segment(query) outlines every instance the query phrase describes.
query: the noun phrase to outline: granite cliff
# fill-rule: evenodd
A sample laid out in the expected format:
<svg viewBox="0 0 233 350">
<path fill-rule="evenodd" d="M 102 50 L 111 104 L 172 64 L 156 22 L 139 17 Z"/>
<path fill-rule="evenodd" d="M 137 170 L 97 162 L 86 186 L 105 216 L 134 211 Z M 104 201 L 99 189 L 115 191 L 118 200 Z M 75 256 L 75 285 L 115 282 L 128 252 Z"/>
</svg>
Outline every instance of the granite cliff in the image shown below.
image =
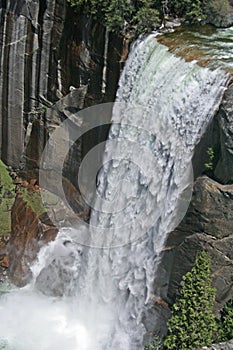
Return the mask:
<svg viewBox="0 0 233 350">
<path fill-rule="evenodd" d="M 1 26 L 0 31 L 0 123 L 2 132 L 0 136 L 0 147 L 1 159 L 29 182 L 32 177 L 37 177 L 40 157 L 49 134 L 61 124 L 71 113 L 95 104 L 114 100 L 122 63 L 127 55 L 127 46 L 121 36 L 113 33 L 109 34 L 102 25 L 68 7 L 65 0 L 38 1 L 34 0 L 7 1 L 1 0 L 0 5 Z M 233 257 L 232 253 L 233 239 L 233 147 L 232 139 L 233 127 L 233 85 L 229 85 L 220 108 L 194 156 L 196 179 L 192 201 L 186 216 L 177 229 L 169 235 L 163 254 L 160 270 L 160 282 L 156 289 L 159 299 L 153 304 L 145 321 L 148 333 L 164 333 L 166 329 L 166 321 L 170 314 L 169 307 L 178 295 L 182 276 L 191 269 L 199 252 L 203 249 L 209 252 L 212 259 L 212 271 L 213 283 L 217 290 L 217 297 L 215 311 L 217 315 L 227 301 L 233 298 Z M 57 231 L 45 214 L 38 217 L 18 194 L 12 209 L 12 233 L 7 245 L 1 248 L 1 265 L 15 284 L 21 286 L 26 284 L 30 277 L 29 265 L 35 257 L 41 245 L 56 236 Z M 93 133 L 82 137 L 71 150 L 64 168 L 64 177 L 69 195 L 76 211 L 81 212 L 86 209 L 79 197 L 75 177 L 82 159 L 89 149 L 102 140 L 106 140 L 107 128 L 102 132 L 98 130 Z M 205 172 L 206 152 L 209 146 L 216 149 L 213 172 Z M 216 347 L 216 349 L 229 349 L 226 347 Z"/>
<path fill-rule="evenodd" d="M 0 33 L 0 53 L 1 57 L 0 66 L 0 91 L 0 123 L 2 131 L 0 142 L 0 152 L 2 160 L 8 165 L 16 169 L 37 169 L 40 155 L 50 131 L 66 118 L 64 109 L 58 110 L 55 119 L 49 108 L 62 99 L 71 91 L 79 95 L 69 107 L 74 111 L 105 101 L 113 101 L 114 99 L 120 72 L 122 55 L 124 50 L 123 38 L 116 34 L 107 34 L 103 25 L 95 22 L 70 8 L 65 0 L 39 1 L 20 0 L 0 1 L 1 28 Z M 83 144 L 80 140 L 78 163 L 81 156 Z"/>
</svg>

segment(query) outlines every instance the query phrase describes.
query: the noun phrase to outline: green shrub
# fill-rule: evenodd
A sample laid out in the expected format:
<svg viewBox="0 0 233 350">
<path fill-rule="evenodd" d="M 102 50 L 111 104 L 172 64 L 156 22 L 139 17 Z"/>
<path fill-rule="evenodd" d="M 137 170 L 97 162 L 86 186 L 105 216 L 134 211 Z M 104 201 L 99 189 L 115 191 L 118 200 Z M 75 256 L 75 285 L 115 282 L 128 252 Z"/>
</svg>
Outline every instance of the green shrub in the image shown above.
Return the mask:
<svg viewBox="0 0 233 350">
<path fill-rule="evenodd" d="M 150 344 L 146 344 L 144 350 L 162 350 L 163 348 L 162 340 L 157 336 L 154 336 L 151 343 Z"/>
<path fill-rule="evenodd" d="M 5 164 L 1 161 L 0 162 L 0 235 L 7 235 L 11 233 L 11 209 L 13 205 L 15 198 L 15 186 L 7 170 L 7 168 Z"/>
<path fill-rule="evenodd" d="M 159 13 L 156 6 L 158 6 L 159 1 L 151 1 L 139 0 L 137 1 L 129 0 L 68 0 L 67 1 L 71 6 L 79 8 L 85 13 L 92 16 L 97 19 L 102 21 L 103 24 L 111 31 L 120 31 L 124 32 L 127 30 L 131 31 L 136 28 L 137 32 L 147 32 L 159 26 L 160 22 L 159 17 Z"/>
<path fill-rule="evenodd" d="M 158 27 L 160 22 L 159 17 L 159 13 L 156 9 L 150 8 L 141 8 L 137 13 L 135 17 L 134 18 L 134 22 L 138 32 L 143 33 L 150 32 Z"/>
<path fill-rule="evenodd" d="M 223 309 L 221 313 L 221 318 L 219 322 L 218 320 L 218 341 L 221 342 L 229 341 L 229 340 L 233 339 L 233 300 L 229 300 L 231 301 L 227 302 Z"/>
<path fill-rule="evenodd" d="M 164 16 L 167 15 L 183 18 L 191 23 L 199 22 L 208 19 L 209 22 L 214 18 L 216 23 L 216 19 L 220 22 L 230 11 L 229 4 L 227 0 L 152 0 L 70 0 L 66 1 L 72 6 L 80 9 L 89 16 L 92 16 L 103 23 L 110 31 L 120 31 L 124 33 L 128 31 L 130 32 L 134 31 L 138 33 L 143 33 L 151 31 L 159 26 Z"/>
<path fill-rule="evenodd" d="M 172 350 L 194 350 L 206 345 L 211 345 L 213 339 L 213 335 L 216 330 L 216 322 L 212 311 L 215 298 L 215 290 L 211 287 L 210 268 L 210 260 L 205 252 L 202 252 L 197 260 L 192 270 L 183 277 L 183 287 L 179 298 L 172 308 L 172 316 L 168 323 L 168 334 L 164 342 L 165 349 Z"/>
<path fill-rule="evenodd" d="M 183 18 L 191 23 L 194 23 L 207 20 L 207 22 L 214 23 L 217 25 L 221 25 L 221 23 L 226 16 L 230 13 L 230 9 L 228 0 L 185 0 L 181 1 L 177 0 L 169 0 L 168 3 L 168 7 L 172 15 L 177 16 Z"/>
<path fill-rule="evenodd" d="M 169 5 L 172 13 L 177 16 L 183 18 L 188 21 L 193 23 L 198 22 L 205 19 L 206 17 L 205 10 L 206 4 L 206 0 L 185 0 L 181 1 L 177 0 L 171 0 Z"/>
</svg>

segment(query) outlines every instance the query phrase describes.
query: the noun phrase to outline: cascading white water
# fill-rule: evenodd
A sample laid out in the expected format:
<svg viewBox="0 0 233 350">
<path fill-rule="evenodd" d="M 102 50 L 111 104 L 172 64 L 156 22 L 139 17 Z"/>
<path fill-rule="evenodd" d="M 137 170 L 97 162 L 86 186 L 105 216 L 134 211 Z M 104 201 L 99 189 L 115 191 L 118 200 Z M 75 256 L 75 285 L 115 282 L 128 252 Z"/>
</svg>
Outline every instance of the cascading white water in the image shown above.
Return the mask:
<svg viewBox="0 0 233 350">
<path fill-rule="evenodd" d="M 145 331 L 142 321 L 143 313 L 150 298 L 156 289 L 156 272 L 159 260 L 159 256 L 168 232 L 172 230 L 182 217 L 180 195 L 190 184 L 189 170 L 194 147 L 199 141 L 221 100 L 228 78 L 227 74 L 219 70 L 211 71 L 197 66 L 194 62 L 186 63 L 168 52 L 165 47 L 157 43 L 152 35 L 144 40 L 137 42 L 131 52 L 122 75 L 117 96 L 118 103 L 113 112 L 113 124 L 109 136 L 110 141 L 105 150 L 104 161 L 111 159 L 101 170 L 98 180 L 98 196 L 109 202 L 108 213 L 101 199 L 96 198 L 96 205 L 101 211 L 92 210 L 91 223 L 92 245 L 106 247 L 101 249 L 84 247 L 77 243 L 74 227 L 61 230 L 56 240 L 41 250 L 38 260 L 32 268 L 34 278 L 30 285 L 20 290 L 13 291 L 0 298 L 0 339 L 7 344 L 7 349 L 22 350 L 60 350 L 66 348 L 70 350 L 133 350 L 142 349 L 143 335 Z M 104 228 L 102 235 L 97 234 L 93 227 Z M 116 184 L 118 196 L 116 200 Z"/>
</svg>

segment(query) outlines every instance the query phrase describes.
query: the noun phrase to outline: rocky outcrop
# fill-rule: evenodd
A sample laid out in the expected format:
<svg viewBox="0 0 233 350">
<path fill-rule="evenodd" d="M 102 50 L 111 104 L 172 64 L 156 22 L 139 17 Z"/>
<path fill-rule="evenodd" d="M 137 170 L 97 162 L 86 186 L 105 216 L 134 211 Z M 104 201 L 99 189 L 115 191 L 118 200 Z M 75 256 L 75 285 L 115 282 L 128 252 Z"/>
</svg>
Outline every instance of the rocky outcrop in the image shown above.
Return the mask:
<svg viewBox="0 0 233 350">
<path fill-rule="evenodd" d="M 1 156 L 5 163 L 15 168 L 19 167 L 24 150 L 25 137 L 28 125 L 32 119 L 36 118 L 37 114 L 35 113 L 41 104 L 39 100 L 48 99 L 52 101 L 57 100 L 57 75 L 53 72 L 57 69 L 58 63 L 59 49 L 65 15 L 65 0 L 55 0 L 47 2 L 31 1 L 24 0 L 18 1 L 10 0 L 12 1 L 2 2 L 1 11 L 1 27 L 0 38 L 1 46 L 0 50 L 1 58 L 1 69 L 0 104 L 1 126 L 3 130 L 1 144 Z M 14 139 L 14 143 L 9 141 Z"/>
<path fill-rule="evenodd" d="M 214 173 L 217 179 L 223 183 L 233 183 L 233 97 L 232 99 L 233 93 L 233 84 L 231 84 L 226 92 L 223 100 L 217 117 L 219 126 L 220 136 L 220 151 L 218 163 Z"/>
<path fill-rule="evenodd" d="M 123 38 L 116 34 L 108 35 L 103 25 L 69 7 L 66 0 L 41 1 L 37 0 L 0 1 L 0 14 L 1 20 L 0 41 L 0 125 L 3 131 L 0 137 L 0 154 L 5 163 L 16 169 L 21 168 L 38 169 L 38 165 L 44 145 L 53 128 L 50 128 L 51 124 L 61 123 L 67 116 L 63 109 L 58 111 L 59 117 L 49 108 L 73 91 L 78 91 L 80 97 L 70 106 L 70 114 L 73 107 L 76 111 L 88 106 L 105 101 L 114 101 L 122 62 Z M 80 139 L 80 145 L 73 152 L 78 163 L 82 156 L 82 144 L 90 142 L 85 138 L 85 142 Z M 68 160 L 68 165 L 70 177 L 73 166 Z"/>
<path fill-rule="evenodd" d="M 181 286 L 182 276 L 191 270 L 199 253 L 203 250 L 207 251 L 211 258 L 212 264 L 211 268 L 213 284 L 216 289 L 215 313 L 218 317 L 219 312 L 227 301 L 233 298 L 233 257 L 232 253 L 233 239 L 233 185 L 221 185 L 206 176 L 197 179 L 194 188 L 192 201 L 185 217 L 177 229 L 169 235 L 163 252 L 161 264 L 158 273 L 159 276 L 156 287 L 156 293 L 166 302 L 171 306 L 179 294 Z M 158 319 L 162 319 L 164 325 L 164 316 L 169 314 L 164 312 L 162 317 L 157 315 L 157 322 L 158 326 L 156 332 L 160 334 L 165 332 L 165 328 L 160 326 Z"/>
<path fill-rule="evenodd" d="M 26 147 L 25 158 L 25 168 L 20 173 L 29 178 L 36 175 L 38 178 L 38 171 L 40 167 L 40 162 L 43 151 L 50 134 L 58 128 L 66 118 L 70 118 L 74 114 L 84 107 L 84 101 L 87 90 L 86 86 L 78 89 L 75 89 L 66 96 L 55 103 L 51 107 L 41 111 L 36 120 L 32 122 L 30 134 Z M 76 178 L 81 161 L 82 155 L 82 147 L 81 140 L 77 140 L 77 141 L 70 151 L 64 167 L 64 176 L 71 180 Z M 60 148 L 60 145 L 56 145 L 57 148 Z"/>
<path fill-rule="evenodd" d="M 11 0 L 9 1 L 0 1 L 0 15 L 1 21 L 0 34 L 0 125 L 2 132 L 0 136 L 0 156 L 6 164 L 17 170 L 17 174 L 28 182 L 33 178 L 38 178 L 41 156 L 48 138 L 61 124 L 66 119 L 72 119 L 72 115 L 84 108 L 102 102 L 114 101 L 121 67 L 127 56 L 128 45 L 123 45 L 123 38 L 115 33 L 109 34 L 101 23 L 96 22 L 68 6 L 66 0 L 41 1 L 37 0 Z M 24 285 L 30 278 L 30 272 L 29 265 L 35 258 L 42 243 L 54 238 L 57 230 L 46 216 L 39 216 L 23 200 L 18 194 L 12 210 L 12 234 L 6 250 L 4 244 L 1 249 L 0 259 L 13 282 L 18 285 Z M 88 217 L 88 210 L 80 199 L 77 181 L 77 175 L 81 161 L 90 148 L 107 138 L 108 127 L 85 134 L 72 146 L 65 160 L 63 171 L 63 186 L 66 198 L 76 214 L 80 212 L 85 221 Z M 66 214 L 61 206 L 56 213 L 52 210 L 51 219 L 59 226 L 56 216 L 63 220 Z M 51 179 L 49 190 L 56 193 L 56 168 L 50 174 Z"/>
<path fill-rule="evenodd" d="M 225 343 L 215 344 L 214 344 L 210 347 L 204 347 L 200 350 L 232 350 L 233 348 L 233 340 L 230 341 Z"/>
<path fill-rule="evenodd" d="M 23 199 L 21 193 L 19 193 L 16 198 L 15 202 L 12 209 L 12 232 L 10 239 L 5 248 L 3 248 L 1 253 L 8 264 L 8 270 L 7 272 L 8 276 L 13 283 L 18 286 L 23 286 L 28 283 L 31 277 L 30 265 L 34 261 L 41 246 L 46 243 L 52 240 L 56 237 L 58 230 L 51 222 L 46 213 L 39 216 L 32 209 Z"/>
<path fill-rule="evenodd" d="M 206 23 L 208 23 L 221 28 L 227 28 L 232 26 L 233 24 L 233 4 L 232 0 L 218 1 L 220 0 L 215 0 L 210 3 L 210 7 L 209 14 L 207 11 L 207 16 Z"/>
</svg>

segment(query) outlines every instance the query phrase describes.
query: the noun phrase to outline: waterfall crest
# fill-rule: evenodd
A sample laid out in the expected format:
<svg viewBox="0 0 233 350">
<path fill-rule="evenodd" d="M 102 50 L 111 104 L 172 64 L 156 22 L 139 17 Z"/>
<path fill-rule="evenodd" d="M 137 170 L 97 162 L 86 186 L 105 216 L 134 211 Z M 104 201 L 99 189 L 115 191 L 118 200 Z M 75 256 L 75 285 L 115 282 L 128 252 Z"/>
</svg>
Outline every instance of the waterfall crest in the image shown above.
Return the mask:
<svg viewBox="0 0 233 350">
<path fill-rule="evenodd" d="M 144 40 L 140 40 L 133 46 L 120 81 L 116 105 L 113 111 L 112 125 L 103 160 L 104 165 L 99 175 L 96 201 L 95 205 L 99 210 L 92 210 L 90 226 L 92 240 L 102 248 L 90 248 L 79 245 L 75 240 L 75 229 L 69 228 L 61 230 L 55 242 L 51 243 L 40 251 L 37 263 L 32 267 L 34 278 L 30 285 L 5 297 L 5 306 L 0 300 L 1 314 L 0 319 L 7 317 L 7 305 L 13 313 L 14 304 L 27 297 L 32 309 L 33 301 L 40 305 L 40 310 L 35 310 L 34 317 L 42 318 L 40 312 L 44 312 L 43 321 L 50 331 L 39 336 L 40 329 L 31 327 L 31 317 L 26 310 L 16 315 L 20 323 L 21 319 L 25 319 L 23 327 L 17 328 L 15 323 L 8 318 L 9 324 L 6 328 L 2 321 L 1 336 L 15 350 L 62 349 L 66 346 L 71 350 L 135 350 L 143 348 L 143 335 L 145 331 L 143 320 L 144 312 L 156 290 L 156 273 L 159 261 L 159 257 L 168 233 L 177 225 L 184 215 L 191 190 L 182 198 L 184 191 L 188 189 L 192 181 L 191 162 L 194 148 L 199 141 L 220 103 L 228 80 L 228 75 L 220 70 L 211 70 L 197 66 L 195 62 L 187 63 L 171 54 L 164 46 L 158 44 L 154 36 L 149 36 Z M 55 292 L 63 299 L 41 296 L 38 291 L 51 295 Z M 108 210 L 102 200 L 109 202 Z"/>
</svg>

